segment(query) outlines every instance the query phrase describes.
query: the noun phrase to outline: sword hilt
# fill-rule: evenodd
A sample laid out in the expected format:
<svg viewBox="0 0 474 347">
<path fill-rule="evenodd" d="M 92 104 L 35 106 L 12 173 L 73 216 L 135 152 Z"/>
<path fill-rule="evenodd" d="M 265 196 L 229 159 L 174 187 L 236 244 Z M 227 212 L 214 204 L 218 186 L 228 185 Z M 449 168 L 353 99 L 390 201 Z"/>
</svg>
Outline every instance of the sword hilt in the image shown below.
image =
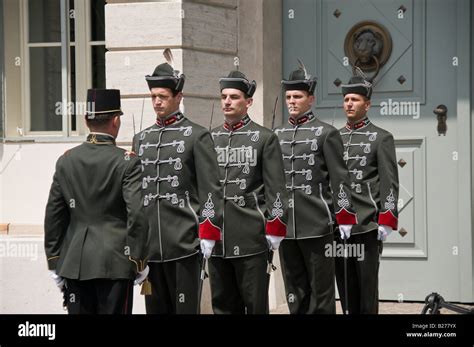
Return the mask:
<svg viewBox="0 0 474 347">
<path fill-rule="evenodd" d="M 268 253 L 267 264 L 267 274 L 271 274 L 273 272 L 277 270 L 277 268 L 273 263 L 273 258 L 274 252 L 273 250 L 269 250 Z"/>
<path fill-rule="evenodd" d="M 205 268 L 206 266 L 207 259 L 204 257 L 203 256 L 202 261 L 200 277 L 201 281 L 203 281 L 207 278 L 210 276 L 207 273 Z"/>
</svg>

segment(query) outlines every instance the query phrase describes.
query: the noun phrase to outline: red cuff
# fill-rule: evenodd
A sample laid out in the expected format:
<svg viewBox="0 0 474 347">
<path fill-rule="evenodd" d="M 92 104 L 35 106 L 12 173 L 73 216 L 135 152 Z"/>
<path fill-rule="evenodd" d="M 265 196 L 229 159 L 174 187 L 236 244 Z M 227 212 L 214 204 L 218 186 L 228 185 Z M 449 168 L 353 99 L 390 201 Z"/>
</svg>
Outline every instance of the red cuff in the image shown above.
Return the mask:
<svg viewBox="0 0 474 347">
<path fill-rule="evenodd" d="M 379 214 L 378 223 L 380 225 L 385 225 L 390 226 L 393 230 L 397 230 L 398 228 L 398 218 L 394 216 L 394 215 L 391 210 L 388 210 L 384 212 Z"/>
<path fill-rule="evenodd" d="M 274 219 L 266 222 L 266 234 L 276 236 L 286 237 L 286 225 L 281 221 L 279 217 L 277 217 Z"/>
<path fill-rule="evenodd" d="M 336 220 L 338 225 L 354 225 L 358 223 L 356 213 L 349 212 L 344 208 L 340 208 L 342 209 L 337 212 L 336 213 Z"/>
<path fill-rule="evenodd" d="M 210 218 L 205 218 L 207 219 L 203 222 L 199 224 L 199 238 L 202 239 L 214 240 L 218 241 L 221 240 L 221 229 L 213 224 L 212 223 L 209 219 Z"/>
</svg>

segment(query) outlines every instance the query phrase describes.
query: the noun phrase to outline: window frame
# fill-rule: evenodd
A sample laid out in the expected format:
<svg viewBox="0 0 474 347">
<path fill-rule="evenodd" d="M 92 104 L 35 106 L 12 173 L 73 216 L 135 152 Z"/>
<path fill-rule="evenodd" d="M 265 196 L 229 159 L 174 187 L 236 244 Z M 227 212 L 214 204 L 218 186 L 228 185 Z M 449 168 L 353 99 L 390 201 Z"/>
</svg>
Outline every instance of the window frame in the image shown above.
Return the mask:
<svg viewBox="0 0 474 347">
<path fill-rule="evenodd" d="M 22 125 L 23 135 L 17 136 L 7 136 L 12 134 L 5 133 L 6 140 L 20 141 L 51 142 L 73 142 L 82 141 L 87 132 L 82 115 L 76 115 L 76 130 L 72 131 L 71 126 L 72 116 L 68 115 L 69 119 L 62 122 L 62 129 L 57 131 L 31 131 L 32 107 L 30 100 L 31 87 L 30 80 L 30 47 L 63 47 L 62 42 L 51 42 L 29 43 L 29 31 L 28 2 L 33 0 L 19 0 L 19 7 L 20 39 L 20 51 L 22 62 L 20 71 L 21 79 L 21 92 L 20 99 L 22 103 L 21 114 L 17 119 Z M 69 52 L 71 47 L 75 47 L 75 79 L 76 102 L 85 102 L 87 91 L 92 86 L 92 46 L 105 46 L 105 41 L 91 41 L 91 0 L 74 0 L 74 11 L 75 43 L 69 42 Z M 68 69 L 68 96 L 67 101 L 71 102 L 71 81 L 70 58 L 69 56 Z M 65 65 L 61 53 L 61 70 L 63 71 Z M 62 77 L 61 84 L 63 88 L 64 82 Z M 69 1 L 66 1 L 69 9 Z M 69 15 L 67 22 L 69 26 Z"/>
<path fill-rule="evenodd" d="M 4 15 L 4 5 L 3 0 L 0 0 L 0 18 L 2 18 L 2 23 L 0 26 L 0 141 L 5 137 L 6 130 L 5 123 L 5 88 L 4 84 L 5 76 L 5 55 L 4 32 L 4 25 L 3 21 Z"/>
</svg>

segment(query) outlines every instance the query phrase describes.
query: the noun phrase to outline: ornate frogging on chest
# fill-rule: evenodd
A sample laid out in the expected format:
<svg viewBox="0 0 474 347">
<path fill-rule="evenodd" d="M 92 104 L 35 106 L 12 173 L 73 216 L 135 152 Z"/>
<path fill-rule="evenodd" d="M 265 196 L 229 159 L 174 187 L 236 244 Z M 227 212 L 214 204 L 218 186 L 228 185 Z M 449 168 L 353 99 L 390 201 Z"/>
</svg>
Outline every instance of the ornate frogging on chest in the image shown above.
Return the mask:
<svg viewBox="0 0 474 347">
<path fill-rule="evenodd" d="M 164 127 L 153 127 L 142 132 L 139 137 L 138 152 L 142 166 L 142 189 L 149 192 L 144 198 L 144 206 L 148 206 L 153 200 L 165 200 L 170 201 L 173 205 L 178 204 L 178 196 L 176 192 L 182 184 L 182 175 L 183 166 L 187 159 L 192 154 L 193 130 L 193 126 L 181 121 L 170 126 Z"/>
<path fill-rule="evenodd" d="M 377 132 L 363 131 L 341 131 L 340 134 L 342 138 L 344 147 L 344 160 L 349 161 L 353 160 L 360 161 L 360 166 L 365 166 L 367 163 L 367 158 L 369 154 L 373 152 L 374 146 L 376 145 L 378 133 Z"/>
<path fill-rule="evenodd" d="M 277 129 L 276 128 L 275 133 L 279 138 L 282 149 L 298 147 L 307 148 L 314 152 L 318 150 L 320 138 L 323 134 L 324 126 L 310 126 L 312 127 L 304 126 L 296 126 L 296 127 Z"/>
<path fill-rule="evenodd" d="M 179 186 L 179 179 L 177 175 L 171 176 L 173 175 L 167 175 L 166 177 L 162 177 L 156 176 L 155 177 L 149 176 L 143 177 L 142 182 L 142 187 L 143 189 L 147 189 L 149 184 L 152 183 L 168 182 L 171 186 L 171 187 L 175 188 Z"/>
<path fill-rule="evenodd" d="M 254 143 L 258 143 L 260 139 L 260 131 L 258 130 L 247 130 L 233 131 L 231 132 L 223 130 L 222 131 L 218 131 L 210 133 L 212 134 L 213 140 L 217 143 L 219 143 L 223 141 L 225 142 L 233 140 L 235 138 L 243 137 L 248 139 L 252 142 Z"/>
<path fill-rule="evenodd" d="M 321 136 L 323 132 L 324 126 L 296 126 L 294 127 L 290 127 L 278 129 L 275 130 L 276 135 L 280 138 L 283 137 L 288 137 L 287 133 L 288 134 L 296 136 L 295 134 L 299 133 L 300 132 L 309 132 L 314 134 L 308 134 L 307 136 L 313 137 L 317 137 Z"/>
<path fill-rule="evenodd" d="M 190 137 L 193 133 L 193 127 L 191 126 L 172 126 L 168 127 L 158 127 L 145 130 L 141 133 L 139 137 L 140 141 L 144 141 L 149 135 L 158 134 L 171 133 L 169 132 L 174 133 L 178 135 L 181 135 L 185 137 Z"/>
<path fill-rule="evenodd" d="M 244 144 L 238 145 L 237 143 L 233 144 L 229 141 L 227 145 L 221 144 L 224 146 L 217 145 L 215 149 L 217 156 L 217 160 L 220 167 L 226 169 L 235 168 L 242 169 L 242 173 L 248 175 L 251 167 L 256 167 L 258 162 L 258 146 L 254 146 L 251 144 L 248 145 Z"/>
<path fill-rule="evenodd" d="M 352 147 L 358 147 L 363 149 L 364 153 L 370 153 L 373 142 L 374 144 L 377 140 L 378 132 L 364 131 L 352 131 L 344 130 L 340 132 L 340 134 L 342 139 L 346 150 Z"/>
<path fill-rule="evenodd" d="M 350 173 L 351 173 L 356 180 L 363 180 L 364 176 L 364 172 L 368 166 L 370 166 L 373 161 L 376 154 L 376 149 L 378 136 L 378 132 L 366 130 L 358 130 L 350 131 L 345 129 L 340 132 L 343 142 L 344 147 L 343 158 L 346 163 Z M 361 191 L 361 187 L 357 184 L 351 188 L 356 189 L 356 192 Z"/>
<path fill-rule="evenodd" d="M 153 143 L 148 142 L 144 144 L 143 143 L 140 145 L 139 152 L 139 156 L 143 156 L 145 151 L 146 150 L 151 148 L 156 149 L 160 148 L 171 147 L 175 148 L 177 153 L 182 154 L 180 153 L 184 153 L 185 149 L 185 142 L 184 140 L 178 141 L 180 140 L 174 140 L 168 143 L 163 142 Z"/>
<path fill-rule="evenodd" d="M 182 126 L 180 127 L 158 128 L 152 128 L 141 133 L 140 138 L 140 142 L 138 150 L 138 154 L 141 158 L 148 149 L 153 149 L 153 152 L 166 148 L 171 148 L 175 150 L 177 154 L 185 153 L 186 145 L 191 140 L 191 136 L 193 133 L 193 126 Z"/>
<path fill-rule="evenodd" d="M 288 185 L 287 183 L 286 188 L 287 190 L 292 192 L 295 191 L 299 190 L 303 191 L 306 195 L 312 195 L 313 191 L 311 185 L 305 185 L 307 184 L 298 185 L 292 184 Z"/>
<path fill-rule="evenodd" d="M 316 138 L 311 139 L 309 138 L 299 140 L 295 139 L 289 139 L 285 140 L 283 139 L 280 140 L 280 144 L 282 148 L 285 152 L 290 151 L 291 151 L 291 147 L 294 147 L 302 145 L 304 146 L 303 150 L 307 150 L 309 146 L 309 148 L 310 152 L 314 152 L 318 151 L 319 148 L 318 139 Z M 285 146 L 290 146 L 289 148 L 285 148 Z"/>
<path fill-rule="evenodd" d="M 367 160 L 368 156 L 366 155 L 362 155 L 356 154 L 352 156 L 350 155 L 348 150 L 347 149 L 344 153 L 343 160 L 347 162 L 347 161 L 351 160 L 358 161 L 358 165 L 362 166 L 360 167 L 365 167 L 367 164 Z"/>
<path fill-rule="evenodd" d="M 324 126 L 297 126 L 297 127 L 278 129 L 275 132 L 279 138 L 281 149 L 282 147 L 283 159 L 287 161 L 295 161 L 300 160 L 307 161 L 309 165 L 313 166 L 315 155 L 320 148 L 321 137 L 323 133 Z"/>
<path fill-rule="evenodd" d="M 361 192 L 362 194 L 362 185 L 363 184 L 359 183 L 352 182 L 350 187 L 351 187 L 352 190 L 355 190 L 355 192 L 360 194 Z"/>
<path fill-rule="evenodd" d="M 217 131 L 211 133 L 216 145 L 215 148 L 219 167 L 224 170 L 226 178 L 230 176 L 226 173 L 231 170 L 234 171 L 234 175 L 241 176 L 239 175 L 250 176 L 252 167 L 256 167 L 258 163 L 258 156 L 261 139 L 261 135 L 259 130 L 250 130 L 226 131 Z M 227 179 L 220 182 L 226 184 L 233 184 L 238 185 L 241 190 L 245 190 L 247 186 L 247 178 L 239 177 L 233 180 Z M 241 171 L 236 174 L 235 169 Z"/>
<path fill-rule="evenodd" d="M 157 200 L 165 200 L 169 201 L 174 205 L 178 205 L 179 203 L 178 195 L 174 193 L 158 194 L 154 194 L 150 193 L 144 196 L 144 205 L 145 207 L 149 206 L 152 201 Z"/>
<path fill-rule="evenodd" d="M 309 126 L 305 125 L 279 129 L 275 131 L 279 138 L 282 151 L 283 159 L 285 166 L 285 173 L 287 177 L 287 182 L 291 183 L 286 188 L 290 190 L 301 190 L 308 194 L 312 194 L 312 189 L 310 185 L 305 183 L 313 180 L 313 176 L 323 137 L 324 126 Z"/>
</svg>

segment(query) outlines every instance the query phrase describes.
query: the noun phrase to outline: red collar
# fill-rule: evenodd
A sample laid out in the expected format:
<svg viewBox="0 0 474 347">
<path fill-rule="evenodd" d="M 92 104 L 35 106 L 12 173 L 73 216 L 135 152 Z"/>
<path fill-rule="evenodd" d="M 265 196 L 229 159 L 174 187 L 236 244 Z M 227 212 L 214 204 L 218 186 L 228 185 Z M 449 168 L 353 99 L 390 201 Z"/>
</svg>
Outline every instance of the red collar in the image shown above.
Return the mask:
<svg viewBox="0 0 474 347">
<path fill-rule="evenodd" d="M 365 118 L 354 124 L 352 124 L 348 122 L 346 124 L 346 129 L 349 130 L 357 130 L 366 126 L 371 123 L 369 119 L 366 116 Z"/>
<path fill-rule="evenodd" d="M 290 116 L 288 122 L 294 126 L 299 125 L 301 125 L 310 121 L 314 119 L 315 117 L 313 113 L 311 111 L 300 116 L 296 119 Z"/>
<path fill-rule="evenodd" d="M 232 125 L 226 122 L 224 122 L 223 126 L 226 130 L 231 131 L 235 131 L 240 129 L 246 125 L 251 121 L 250 117 L 247 115 L 246 115 L 239 121 L 236 124 Z"/>
<path fill-rule="evenodd" d="M 161 127 L 165 127 L 173 124 L 183 119 L 184 117 L 184 115 L 180 112 L 176 112 L 178 113 L 174 113 L 162 119 L 163 118 L 157 118 L 156 123 L 157 126 Z"/>
</svg>

